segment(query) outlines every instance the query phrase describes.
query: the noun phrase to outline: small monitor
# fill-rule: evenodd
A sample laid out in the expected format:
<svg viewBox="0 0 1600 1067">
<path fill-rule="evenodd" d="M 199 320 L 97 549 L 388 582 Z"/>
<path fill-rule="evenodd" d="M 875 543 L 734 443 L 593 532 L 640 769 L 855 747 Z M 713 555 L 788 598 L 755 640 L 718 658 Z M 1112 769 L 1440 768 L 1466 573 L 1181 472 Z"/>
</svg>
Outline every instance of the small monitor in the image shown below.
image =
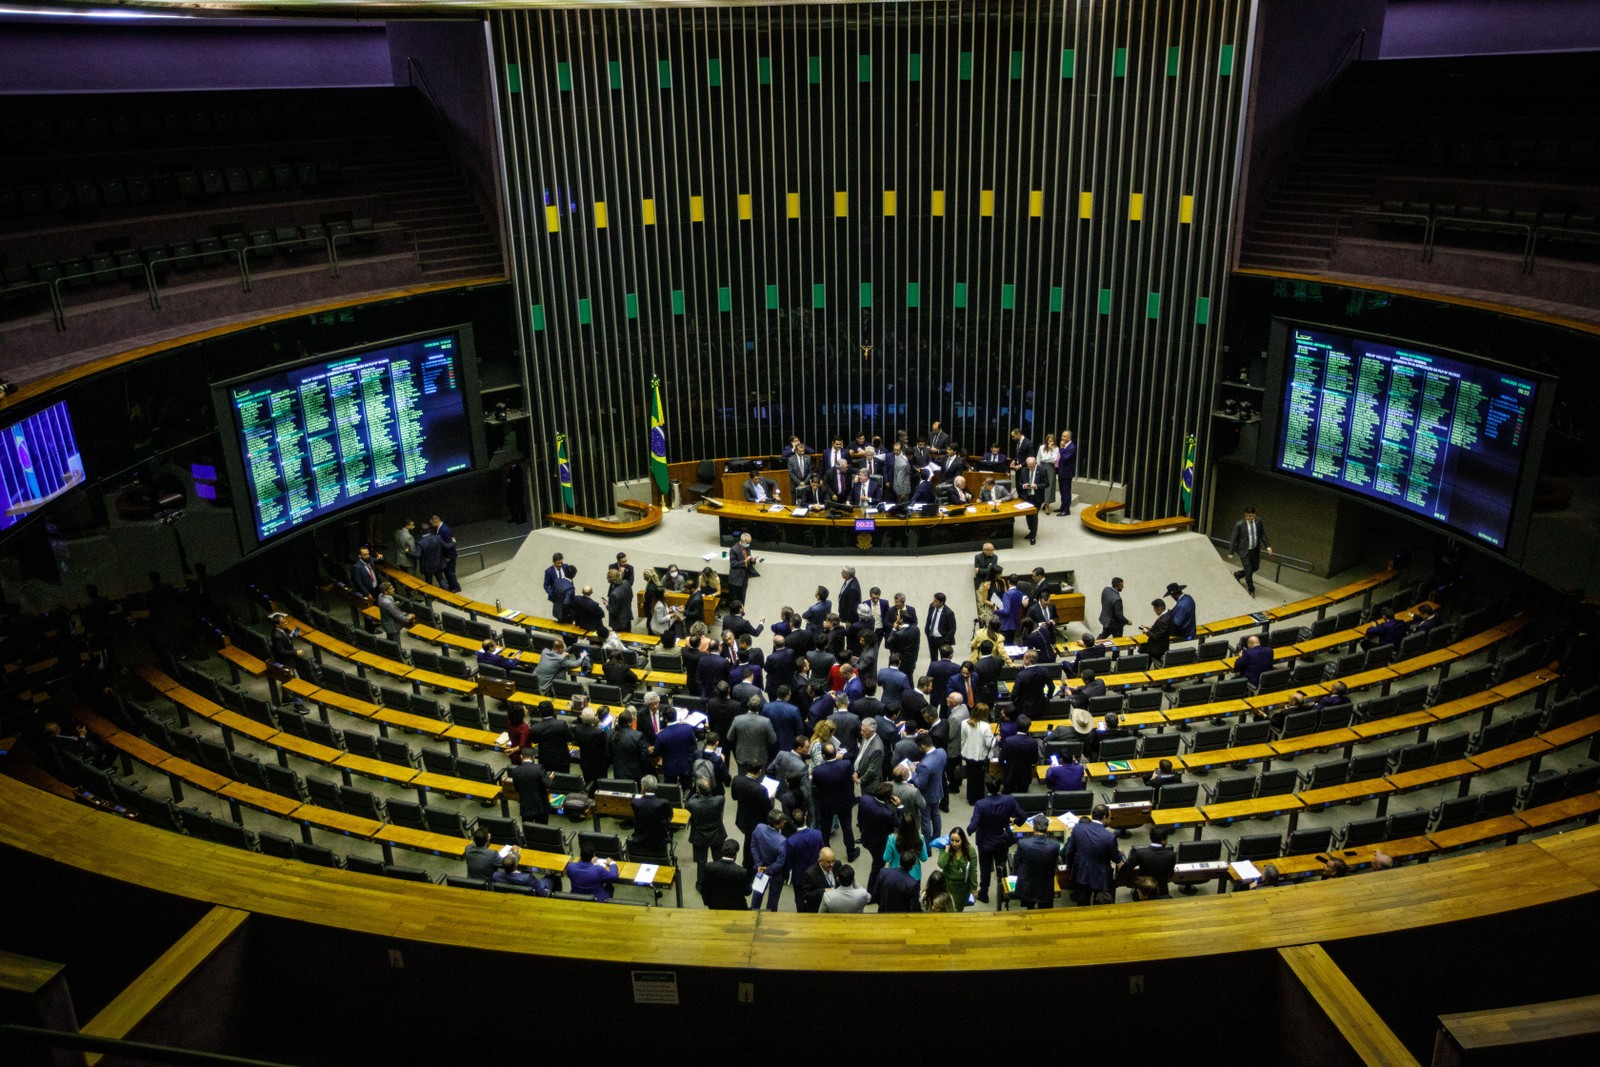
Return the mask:
<svg viewBox="0 0 1600 1067">
<path fill-rule="evenodd" d="M 854 528 L 856 532 L 874 532 L 876 528 L 876 520 L 871 518 L 859 518 L 854 521 Z"/>
</svg>

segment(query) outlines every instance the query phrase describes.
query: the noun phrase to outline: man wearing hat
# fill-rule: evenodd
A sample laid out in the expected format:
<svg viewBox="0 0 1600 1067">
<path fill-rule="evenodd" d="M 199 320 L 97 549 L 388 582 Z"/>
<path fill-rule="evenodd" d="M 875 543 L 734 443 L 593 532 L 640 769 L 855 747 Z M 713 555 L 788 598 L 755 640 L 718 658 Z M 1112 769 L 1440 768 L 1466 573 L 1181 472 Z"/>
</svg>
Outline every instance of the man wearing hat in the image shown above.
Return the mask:
<svg viewBox="0 0 1600 1067">
<path fill-rule="evenodd" d="M 1193 640 L 1196 636 L 1196 606 L 1193 598 L 1185 593 L 1186 586 L 1172 581 L 1167 586 L 1165 595 L 1175 601 L 1171 612 L 1172 638 L 1176 640 Z"/>
</svg>

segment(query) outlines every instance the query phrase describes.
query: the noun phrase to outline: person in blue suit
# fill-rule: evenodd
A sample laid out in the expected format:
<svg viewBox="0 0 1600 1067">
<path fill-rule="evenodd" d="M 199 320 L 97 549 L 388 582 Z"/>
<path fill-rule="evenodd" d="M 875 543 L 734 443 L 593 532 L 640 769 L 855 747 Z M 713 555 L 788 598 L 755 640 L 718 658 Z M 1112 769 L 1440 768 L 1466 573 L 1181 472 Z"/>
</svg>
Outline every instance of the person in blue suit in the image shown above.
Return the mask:
<svg viewBox="0 0 1600 1067">
<path fill-rule="evenodd" d="M 577 895 L 593 896 L 595 900 L 603 902 L 611 899 L 610 886 L 619 880 L 618 868 L 615 860 L 605 859 L 596 864 L 594 850 L 590 847 L 583 847 L 580 852 L 580 860 L 568 862 L 564 872 L 567 879 L 570 892 Z"/>
<path fill-rule="evenodd" d="M 921 815 L 921 827 L 924 838 L 930 840 L 943 834 L 940 806 L 945 794 L 945 775 L 947 767 L 947 755 L 945 750 L 936 746 L 931 735 L 924 733 L 917 736 L 922 755 L 913 773 L 912 784 L 922 795 L 926 802 Z"/>
<path fill-rule="evenodd" d="M 1246 646 L 1236 657 L 1234 665 L 1234 674 L 1244 676 L 1253 690 L 1259 688 L 1261 675 L 1273 666 L 1274 656 L 1271 648 L 1263 644 L 1259 635 L 1250 635 L 1246 641 Z"/>
<path fill-rule="evenodd" d="M 1068 839 L 1064 852 L 1064 861 L 1070 869 L 1073 900 L 1080 905 L 1092 904 L 1096 894 L 1114 894 L 1113 867 L 1125 858 L 1117 846 L 1117 834 L 1104 825 L 1109 811 L 1105 804 L 1095 804 L 1089 818 L 1079 820 Z"/>
<path fill-rule="evenodd" d="M 1021 825 L 1025 820 L 1025 814 L 1014 796 L 1002 793 L 1002 782 L 990 776 L 986 781 L 986 796 L 974 805 L 973 814 L 967 828 L 968 835 L 974 840 L 980 858 L 980 878 L 976 901 L 988 904 L 991 873 L 998 871 L 1001 881 L 1001 894 L 1002 898 L 1007 859 L 1014 837 L 1011 827 Z"/>
<path fill-rule="evenodd" d="M 822 761 L 812 769 L 812 785 L 817 814 L 816 827 L 825 843 L 831 843 L 832 824 L 836 816 L 840 824 L 849 861 L 853 862 L 859 854 L 852 822 L 853 810 L 857 803 L 854 768 L 851 760 L 841 755 L 839 748 L 831 742 L 825 742 L 821 748 Z"/>
<path fill-rule="evenodd" d="M 1185 593 L 1186 586 L 1172 581 L 1166 588 L 1166 596 L 1173 599 L 1172 620 L 1173 640 L 1193 640 L 1196 636 L 1196 607 L 1193 597 Z"/>
</svg>

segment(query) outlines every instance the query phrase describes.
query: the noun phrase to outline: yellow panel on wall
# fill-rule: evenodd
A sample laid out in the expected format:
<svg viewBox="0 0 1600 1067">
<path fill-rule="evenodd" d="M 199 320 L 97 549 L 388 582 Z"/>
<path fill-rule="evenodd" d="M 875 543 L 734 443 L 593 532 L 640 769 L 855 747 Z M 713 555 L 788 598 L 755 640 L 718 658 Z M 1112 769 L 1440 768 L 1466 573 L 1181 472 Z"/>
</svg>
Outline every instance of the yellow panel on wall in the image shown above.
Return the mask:
<svg viewBox="0 0 1600 1067">
<path fill-rule="evenodd" d="M 1142 221 L 1144 208 L 1144 195 L 1141 193 L 1131 193 L 1129 199 L 1128 217 L 1130 221 Z"/>
<path fill-rule="evenodd" d="M 753 212 L 751 195 L 747 193 L 739 193 L 737 199 L 738 219 L 747 221 L 751 219 Z"/>
<path fill-rule="evenodd" d="M 1194 197 L 1191 195 L 1182 195 L 1180 202 L 1179 220 L 1181 224 L 1190 224 L 1193 220 L 1193 213 Z"/>
<path fill-rule="evenodd" d="M 933 190 L 931 196 L 931 215 L 938 217 L 942 217 L 945 213 L 945 193 L 941 190 Z"/>
<path fill-rule="evenodd" d="M 896 215 L 897 207 L 897 193 L 893 190 L 885 190 L 882 195 L 883 197 L 883 214 L 887 217 Z"/>
<path fill-rule="evenodd" d="M 604 201 L 596 201 L 593 206 L 594 210 L 594 224 L 597 229 L 607 228 L 608 224 L 608 217 L 607 206 Z"/>
<path fill-rule="evenodd" d="M 698 195 L 693 195 L 689 197 L 689 213 L 690 221 L 697 223 L 704 221 L 704 204 L 703 197 Z"/>
<path fill-rule="evenodd" d="M 647 226 L 656 224 L 656 218 L 655 201 L 651 198 L 646 198 L 641 201 L 641 218 L 642 224 Z"/>
<path fill-rule="evenodd" d="M 1092 218 L 1093 208 L 1093 192 L 1084 191 L 1080 193 L 1078 214 L 1080 219 L 1088 219 Z"/>
<path fill-rule="evenodd" d="M 786 197 L 787 211 L 787 217 L 791 219 L 796 219 L 800 218 L 800 194 L 797 192 L 789 192 Z"/>
<path fill-rule="evenodd" d="M 847 191 L 836 191 L 834 194 L 834 212 L 836 217 L 846 217 L 849 213 L 849 199 Z"/>
<path fill-rule="evenodd" d="M 1029 196 L 1029 216 L 1037 218 L 1043 216 L 1044 196 L 1042 190 L 1031 190 Z"/>
<path fill-rule="evenodd" d="M 559 211 L 555 205 L 546 205 L 545 210 L 547 228 L 547 232 L 554 233 L 560 230 Z"/>
<path fill-rule="evenodd" d="M 994 216 L 995 196 L 994 191 L 989 189 L 980 190 L 979 207 L 980 216 L 986 217 L 990 217 Z"/>
</svg>

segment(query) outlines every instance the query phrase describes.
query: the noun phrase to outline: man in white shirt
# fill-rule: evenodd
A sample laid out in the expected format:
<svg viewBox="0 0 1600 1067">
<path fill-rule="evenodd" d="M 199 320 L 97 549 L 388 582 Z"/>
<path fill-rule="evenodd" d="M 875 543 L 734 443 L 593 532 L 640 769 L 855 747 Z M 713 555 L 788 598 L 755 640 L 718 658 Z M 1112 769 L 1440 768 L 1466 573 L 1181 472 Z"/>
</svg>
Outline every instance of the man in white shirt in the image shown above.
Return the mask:
<svg viewBox="0 0 1600 1067">
<path fill-rule="evenodd" d="M 871 896 L 864 888 L 856 884 L 854 870 L 847 862 L 834 866 L 835 886 L 826 890 L 822 895 L 819 913 L 852 914 L 862 913 Z"/>
</svg>

